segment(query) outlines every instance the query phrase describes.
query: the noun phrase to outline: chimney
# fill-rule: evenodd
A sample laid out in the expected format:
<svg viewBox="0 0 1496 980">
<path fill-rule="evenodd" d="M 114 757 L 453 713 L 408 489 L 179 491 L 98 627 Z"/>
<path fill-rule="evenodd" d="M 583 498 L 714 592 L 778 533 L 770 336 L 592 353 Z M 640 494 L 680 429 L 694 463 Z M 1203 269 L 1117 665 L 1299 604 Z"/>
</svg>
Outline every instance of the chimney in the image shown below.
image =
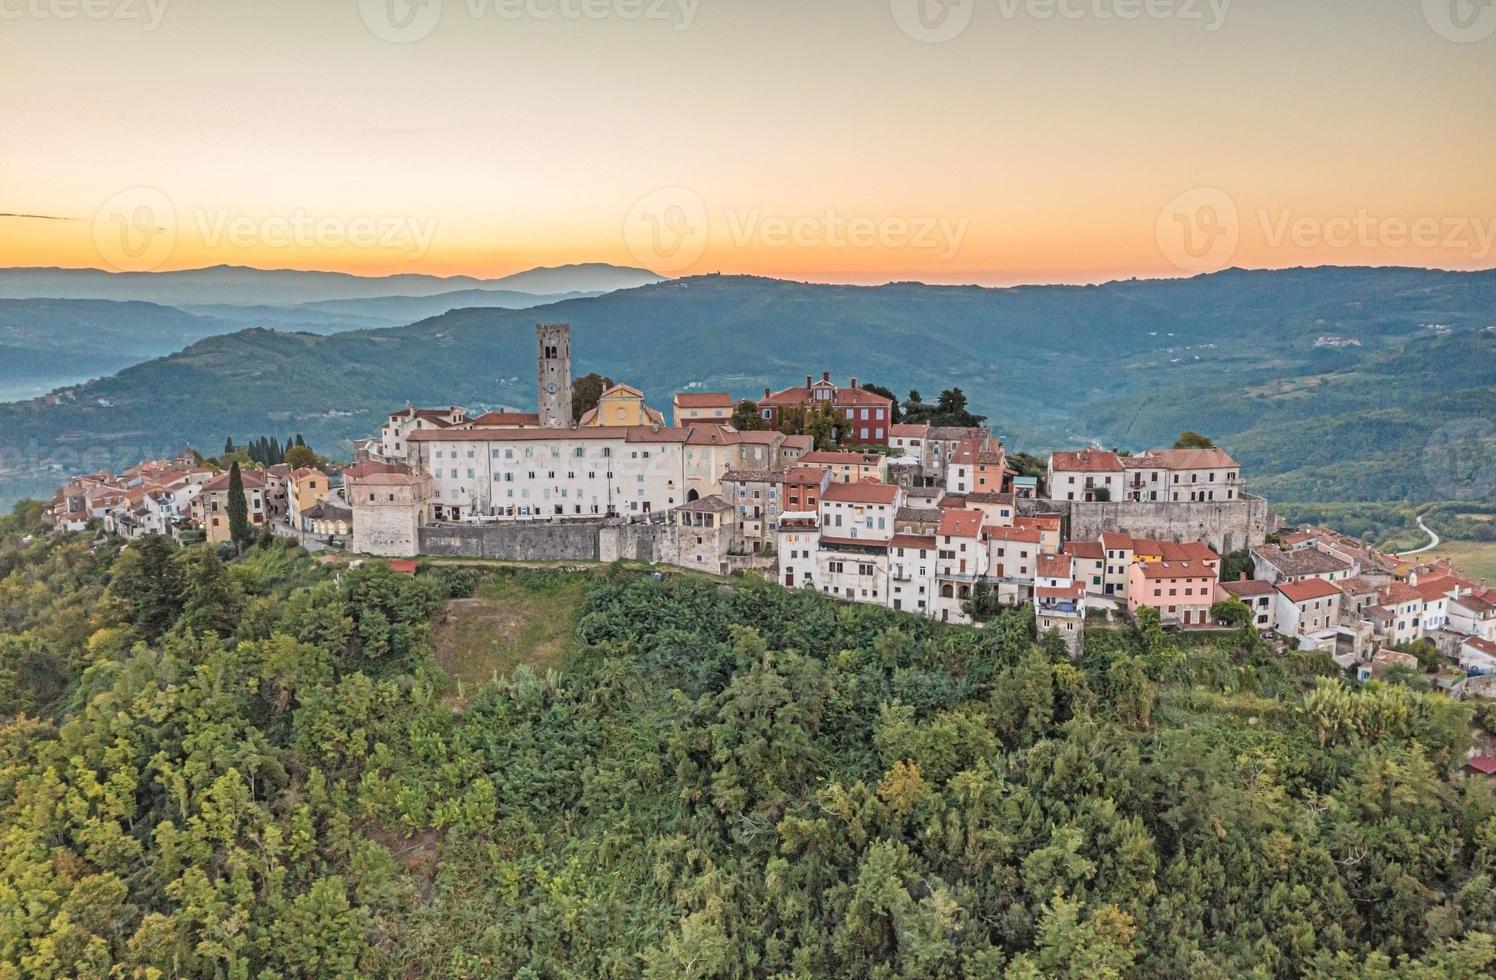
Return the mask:
<svg viewBox="0 0 1496 980">
<path fill-rule="evenodd" d="M 806 375 L 806 386 L 807 388 L 811 387 L 813 379 L 811 375 Z"/>
<path fill-rule="evenodd" d="M 852 376 L 850 379 L 850 387 L 854 389 L 858 388 L 858 380 L 856 376 Z"/>
<path fill-rule="evenodd" d="M 829 383 L 829 371 L 823 371 L 822 376 L 822 380 Z"/>
<path fill-rule="evenodd" d="M 771 390 L 767 385 L 764 390 L 764 397 L 767 398 L 771 395 Z"/>
</svg>

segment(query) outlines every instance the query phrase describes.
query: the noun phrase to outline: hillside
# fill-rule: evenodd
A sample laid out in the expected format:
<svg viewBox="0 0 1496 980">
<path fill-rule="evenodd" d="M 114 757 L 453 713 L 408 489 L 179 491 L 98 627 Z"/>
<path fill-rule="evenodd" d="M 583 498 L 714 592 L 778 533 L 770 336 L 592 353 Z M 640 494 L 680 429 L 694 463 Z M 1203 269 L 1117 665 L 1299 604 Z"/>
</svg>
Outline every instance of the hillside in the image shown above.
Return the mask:
<svg viewBox="0 0 1496 980">
<path fill-rule="evenodd" d="M 459 708 L 433 654 L 430 625 L 454 591 L 497 594 L 462 572 L 401 576 L 376 563 L 338 575 L 284 545 L 256 549 L 227 568 L 201 547 L 177 555 L 158 539 L 130 546 L 66 536 L 16 551 L 0 543 L 0 826 L 0 972 L 18 976 L 185 976 L 1047 978 L 1302 976 L 1404 980 L 1489 977 L 1496 966 L 1496 908 L 1491 889 L 1496 803 L 1486 780 L 1449 781 L 1472 737 L 1472 707 L 1409 685 L 1342 681 L 1325 654 L 1270 654 L 1252 634 L 1175 639 L 1156 628 L 1091 631 L 1080 663 L 1035 640 L 1031 612 L 1016 609 L 979 631 L 746 580 L 722 584 L 614 571 L 516 587 L 569 602 L 563 659 L 549 636 L 508 651 L 498 681 L 470 687 Z"/>
<path fill-rule="evenodd" d="M 577 373 L 595 370 L 643 387 L 656 405 L 667 407 L 671 393 L 693 382 L 750 396 L 824 370 L 929 395 L 959 385 L 1013 448 L 1043 450 L 1090 440 L 1134 449 L 1169 442 L 1183 427 L 1207 431 L 1239 454 L 1256 486 L 1286 499 L 1430 499 L 1438 494 L 1420 477 L 1420 450 L 1449 421 L 1490 419 L 1496 388 L 1496 273 L 1467 274 L 1397 269 L 1316 269 L 1279 272 L 1231 272 L 1179 281 L 1132 281 L 1089 287 L 822 286 L 743 277 L 708 277 L 675 281 L 522 311 L 460 310 L 403 327 L 322 337 L 254 330 L 203 341 L 181 352 L 64 393 L 56 402 L 0 406 L 0 473 L 0 496 L 15 495 L 24 474 L 80 458 L 126 461 L 177 447 L 293 429 L 327 447 L 376 431 L 384 413 L 409 401 L 485 407 L 532 405 L 533 324 L 540 319 L 572 322 Z M 1324 337 L 1355 339 L 1361 346 L 1319 347 Z"/>
<path fill-rule="evenodd" d="M 171 305 L 202 304 L 283 305 L 390 296 L 423 296 L 468 289 L 497 289 L 539 294 L 607 291 L 660 281 L 660 277 L 646 270 L 593 263 L 533 269 L 489 280 L 466 276 L 443 277 L 419 274 L 360 276 L 343 273 L 291 270 L 266 270 L 225 265 L 182 271 L 113 273 L 95 269 L 21 268 L 0 269 L 0 297 L 13 298 L 47 297 L 81 299 L 139 300 Z"/>
</svg>

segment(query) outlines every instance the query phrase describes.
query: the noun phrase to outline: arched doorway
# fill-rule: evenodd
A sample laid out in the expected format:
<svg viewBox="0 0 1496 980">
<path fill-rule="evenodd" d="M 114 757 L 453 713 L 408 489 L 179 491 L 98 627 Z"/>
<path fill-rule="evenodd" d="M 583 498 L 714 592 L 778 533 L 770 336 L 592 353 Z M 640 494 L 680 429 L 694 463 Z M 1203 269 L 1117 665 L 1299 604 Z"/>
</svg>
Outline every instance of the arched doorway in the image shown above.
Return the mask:
<svg viewBox="0 0 1496 980">
<path fill-rule="evenodd" d="M 687 503 L 698 501 L 699 497 L 699 492 L 695 489 L 691 489 L 687 495 Z"/>
</svg>

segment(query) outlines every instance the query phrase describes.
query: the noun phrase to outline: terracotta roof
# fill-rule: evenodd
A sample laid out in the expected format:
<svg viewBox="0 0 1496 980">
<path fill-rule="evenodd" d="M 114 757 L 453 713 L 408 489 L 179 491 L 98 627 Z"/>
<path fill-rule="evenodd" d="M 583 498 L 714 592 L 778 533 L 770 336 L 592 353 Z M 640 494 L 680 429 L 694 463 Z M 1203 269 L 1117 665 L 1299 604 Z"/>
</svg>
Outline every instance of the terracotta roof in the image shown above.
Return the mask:
<svg viewBox="0 0 1496 980">
<path fill-rule="evenodd" d="M 1137 566 L 1145 579 L 1162 579 L 1214 577 L 1214 570 L 1209 566 L 1198 562 L 1184 561 L 1162 561 L 1158 562 L 1148 562 Z"/>
<path fill-rule="evenodd" d="M 839 407 L 865 406 L 870 407 L 880 406 L 887 407 L 892 406 L 892 400 L 886 397 L 860 388 L 838 387 L 831 400 L 833 405 Z M 757 404 L 761 406 L 798 405 L 806 404 L 812 400 L 811 389 L 804 386 L 794 386 L 773 392 L 757 400 Z M 825 387 L 825 382 L 817 382 L 818 386 Z"/>
<path fill-rule="evenodd" d="M 897 500 L 899 492 L 898 485 L 880 483 L 873 480 L 865 480 L 854 483 L 833 483 L 821 495 L 822 502 L 857 503 L 891 505 Z"/>
<path fill-rule="evenodd" d="M 1346 595 L 1356 595 L 1375 594 L 1380 586 L 1360 576 L 1353 576 L 1336 582 L 1337 587 Z"/>
<path fill-rule="evenodd" d="M 502 427 L 539 426 L 539 413 L 509 412 L 487 412 L 475 418 L 471 422 L 472 427 Z"/>
<path fill-rule="evenodd" d="M 1123 532 L 1105 532 L 1101 535 L 1100 542 L 1103 548 L 1107 550 L 1119 550 L 1128 551 L 1133 550 L 1133 539 L 1130 534 Z"/>
<path fill-rule="evenodd" d="M 1464 647 L 1468 646 L 1473 648 L 1479 652 L 1492 657 L 1496 657 L 1496 643 L 1480 637 L 1471 636 L 1463 639 L 1461 646 Z"/>
<path fill-rule="evenodd" d="M 732 408 L 734 404 L 732 394 L 725 392 L 679 392 L 675 394 L 673 402 L 675 406 L 683 408 Z"/>
<path fill-rule="evenodd" d="M 245 490 L 263 489 L 265 485 L 264 477 L 258 470 L 242 469 L 241 474 L 242 483 Z M 226 471 L 203 485 L 203 490 L 207 492 L 226 491 L 229 485 L 230 473 Z"/>
<path fill-rule="evenodd" d="M 1333 597 L 1341 594 L 1337 586 L 1323 579 L 1317 578 L 1310 578 L 1299 581 L 1279 584 L 1276 589 L 1292 602 L 1299 603 L 1316 599 Z"/>
<path fill-rule="evenodd" d="M 819 484 L 824 477 L 824 472 L 821 468 L 813 466 L 796 465 L 785 470 L 783 474 L 783 481 L 787 483 L 810 483 Z"/>
<path fill-rule="evenodd" d="M 937 545 L 937 538 L 933 535 L 919 535 L 907 534 L 896 534 L 889 543 L 891 547 L 913 548 L 920 549 L 935 549 Z"/>
<path fill-rule="evenodd" d="M 989 539 L 1038 544 L 1043 540 L 1040 530 L 1030 528 L 990 526 L 983 527 L 984 533 Z"/>
<path fill-rule="evenodd" d="M 1193 448 L 1189 449 L 1176 449 L 1154 450 L 1126 459 L 1126 466 L 1133 468 L 1154 468 L 1176 470 L 1237 469 L 1239 464 L 1227 453 L 1219 448 Z"/>
<path fill-rule="evenodd" d="M 1084 583 L 1077 582 L 1067 586 L 1054 587 L 1040 586 L 1035 588 L 1035 597 L 1039 599 L 1079 599 L 1084 597 L 1085 589 Z M 1041 571 L 1040 576 L 1046 574 Z"/>
<path fill-rule="evenodd" d="M 738 430 L 739 442 L 753 444 L 773 445 L 786 438 L 780 433 L 773 430 Z"/>
<path fill-rule="evenodd" d="M 1382 587 L 1379 591 L 1380 600 L 1384 603 L 1400 604 L 1407 602 L 1422 601 L 1422 597 L 1418 590 L 1404 582 L 1392 582 Z"/>
<path fill-rule="evenodd" d="M 813 437 L 807 434 L 786 435 L 782 447 L 784 449 L 792 449 L 801 451 L 802 453 L 811 451 L 814 447 L 814 441 Z"/>
<path fill-rule="evenodd" d="M 1458 588 L 1458 581 L 1451 576 L 1440 576 L 1421 580 L 1414 588 L 1425 602 L 1432 602 L 1445 597 L 1453 590 Z"/>
<path fill-rule="evenodd" d="M 901 423 L 892 425 L 888 429 L 891 438 L 928 438 L 931 427 L 927 424 L 907 424 Z"/>
<path fill-rule="evenodd" d="M 1041 577 L 1051 577 L 1070 578 L 1073 573 L 1073 556 L 1068 554 L 1053 555 L 1048 553 L 1039 556 L 1037 564 L 1037 575 Z"/>
<path fill-rule="evenodd" d="M 1468 758 L 1465 764 L 1465 767 L 1486 775 L 1496 774 L 1496 759 L 1481 755 Z"/>
<path fill-rule="evenodd" d="M 1088 449 L 1072 452 L 1056 452 L 1051 455 L 1050 468 L 1057 472 L 1122 472 L 1123 468 L 1121 460 L 1116 453 L 1102 450 Z"/>
<path fill-rule="evenodd" d="M 393 464 L 368 461 L 342 468 L 341 472 L 345 479 L 360 480 L 372 475 L 388 473 L 407 474 L 411 471 L 406 464 Z"/>
<path fill-rule="evenodd" d="M 976 538 L 981 532 L 984 515 L 980 510 L 950 509 L 943 512 L 937 532 L 941 536 Z"/>
<path fill-rule="evenodd" d="M 1061 516 L 1052 514 L 1016 515 L 1014 520 L 1015 526 L 1038 528 L 1036 529 L 1058 531 L 1061 526 Z"/>
<path fill-rule="evenodd" d="M 944 442 L 959 442 L 971 439 L 979 439 L 991 436 L 990 430 L 980 427 L 944 427 L 930 426 L 929 431 L 929 439 Z"/>
<path fill-rule="evenodd" d="M 1073 540 L 1066 543 L 1064 547 L 1065 552 L 1077 558 L 1096 560 L 1105 560 L 1105 551 L 1100 542 Z"/>
<path fill-rule="evenodd" d="M 1209 562 L 1219 561 L 1219 556 L 1206 544 L 1197 541 L 1184 543 L 1160 542 L 1158 552 L 1165 561 L 1188 561 Z"/>
</svg>

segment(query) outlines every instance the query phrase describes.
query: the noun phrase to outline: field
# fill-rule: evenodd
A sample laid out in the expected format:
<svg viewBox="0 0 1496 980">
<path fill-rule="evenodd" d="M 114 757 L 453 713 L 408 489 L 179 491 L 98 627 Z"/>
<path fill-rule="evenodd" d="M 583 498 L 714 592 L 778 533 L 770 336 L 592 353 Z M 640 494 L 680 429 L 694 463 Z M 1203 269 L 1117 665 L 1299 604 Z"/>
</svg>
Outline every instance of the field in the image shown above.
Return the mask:
<svg viewBox="0 0 1496 980">
<path fill-rule="evenodd" d="M 542 675 L 548 670 L 561 668 L 571 645 L 576 616 L 583 603 L 584 577 L 540 574 L 513 575 L 500 573 L 483 577 L 473 598 L 450 600 L 443 614 L 434 627 L 432 637 L 438 662 L 454 683 L 469 692 L 492 679 L 505 676 L 522 663 L 530 666 Z"/>
<path fill-rule="evenodd" d="M 1466 577 L 1473 580 L 1496 584 L 1496 542 L 1445 541 L 1430 554 L 1438 557 L 1451 559 Z"/>
</svg>

